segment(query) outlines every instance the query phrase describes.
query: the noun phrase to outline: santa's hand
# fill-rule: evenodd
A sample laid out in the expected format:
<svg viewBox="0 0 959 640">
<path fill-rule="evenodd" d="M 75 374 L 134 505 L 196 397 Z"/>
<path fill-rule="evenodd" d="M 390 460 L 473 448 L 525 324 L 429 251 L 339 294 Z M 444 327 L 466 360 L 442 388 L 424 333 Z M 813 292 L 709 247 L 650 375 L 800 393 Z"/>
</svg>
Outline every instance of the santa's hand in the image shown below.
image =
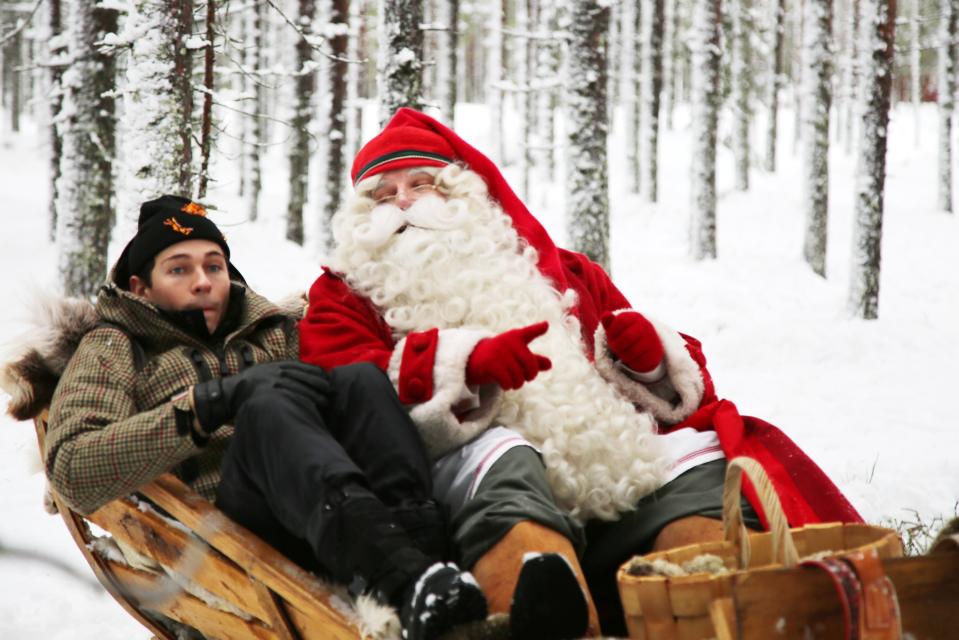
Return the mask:
<svg viewBox="0 0 959 640">
<path fill-rule="evenodd" d="M 533 380 L 540 372 L 550 369 L 552 365 L 549 359 L 531 351 L 528 346 L 531 341 L 547 332 L 548 323 L 544 321 L 533 325 L 504 332 L 496 336 L 479 341 L 474 348 L 467 363 L 466 379 L 469 384 L 476 385 L 495 383 L 505 390 L 517 389 L 527 382 Z"/>
<path fill-rule="evenodd" d="M 608 312 L 600 319 L 606 332 L 608 348 L 627 368 L 639 373 L 648 373 L 657 369 L 664 360 L 664 347 L 655 329 L 649 320 L 639 313 L 632 310 L 617 314 Z"/>
</svg>

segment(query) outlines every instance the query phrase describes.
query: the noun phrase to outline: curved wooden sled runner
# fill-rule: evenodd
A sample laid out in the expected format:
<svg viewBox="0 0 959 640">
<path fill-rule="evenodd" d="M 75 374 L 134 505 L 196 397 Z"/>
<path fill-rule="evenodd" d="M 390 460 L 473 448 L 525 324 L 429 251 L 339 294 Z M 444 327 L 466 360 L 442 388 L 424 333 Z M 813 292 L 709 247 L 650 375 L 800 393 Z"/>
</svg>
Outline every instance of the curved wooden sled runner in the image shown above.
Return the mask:
<svg viewBox="0 0 959 640">
<path fill-rule="evenodd" d="M 177 640 L 177 636 L 155 612 L 195 629 L 210 638 L 271 640 L 326 639 L 339 640 L 364 638 L 359 626 L 334 604 L 337 597 L 314 576 L 302 569 L 253 534 L 232 521 L 170 473 L 139 489 L 139 494 L 167 514 L 142 506 L 133 497 L 114 500 L 87 517 L 75 513 L 54 494 L 54 501 L 69 530 L 100 582 L 125 610 L 162 640 Z M 134 549 L 164 569 L 156 572 L 140 569 L 93 549 L 98 537 L 91 531 L 90 523 L 109 533 L 117 543 Z M 186 570 L 192 583 L 211 595 L 203 599 L 172 586 L 165 570 L 177 573 Z M 47 418 L 46 411 L 35 420 L 36 433 L 42 450 Z"/>
</svg>

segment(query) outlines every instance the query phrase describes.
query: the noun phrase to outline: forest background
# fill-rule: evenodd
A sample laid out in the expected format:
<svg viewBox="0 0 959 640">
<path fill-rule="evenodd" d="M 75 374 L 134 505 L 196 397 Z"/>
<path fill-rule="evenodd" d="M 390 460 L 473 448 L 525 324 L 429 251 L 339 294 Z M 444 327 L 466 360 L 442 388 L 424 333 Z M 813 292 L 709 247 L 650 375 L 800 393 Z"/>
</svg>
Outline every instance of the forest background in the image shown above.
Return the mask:
<svg viewBox="0 0 959 640">
<path fill-rule="evenodd" d="M 399 105 L 420 107 L 448 123 L 502 167 L 513 186 L 558 242 L 603 262 L 635 307 L 703 340 L 720 394 L 737 402 L 741 411 L 777 423 L 819 462 L 868 520 L 898 527 L 913 552 L 923 551 L 931 533 L 959 510 L 958 436 L 951 398 L 959 375 L 959 230 L 953 210 L 958 0 L 730 0 L 503 0 L 494 3 L 453 0 L 100 0 L 1 1 L 2 96 L 0 116 L 0 247 L 1 343 L 27 329 L 34 292 L 93 296 L 135 225 L 138 203 L 163 192 L 188 195 L 206 203 L 228 235 L 237 262 L 255 288 L 276 297 L 307 288 L 326 258 L 328 219 L 350 191 L 348 168 L 356 151 Z M 31 427 L 1 418 L 0 431 L 0 596 L 5 602 L 0 638 L 148 637 L 96 586 L 61 522 L 41 512 L 42 481 Z"/>
</svg>

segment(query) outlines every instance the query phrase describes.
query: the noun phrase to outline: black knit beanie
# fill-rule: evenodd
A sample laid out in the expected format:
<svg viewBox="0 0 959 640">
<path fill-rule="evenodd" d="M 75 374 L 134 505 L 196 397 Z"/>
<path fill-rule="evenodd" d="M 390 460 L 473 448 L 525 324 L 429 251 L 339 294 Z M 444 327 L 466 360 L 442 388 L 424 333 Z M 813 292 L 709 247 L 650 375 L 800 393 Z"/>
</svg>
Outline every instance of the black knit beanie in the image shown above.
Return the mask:
<svg viewBox="0 0 959 640">
<path fill-rule="evenodd" d="M 138 274 L 147 263 L 159 253 L 170 246 L 188 240 L 208 240 L 220 245 L 229 262 L 230 251 L 225 238 L 218 228 L 208 217 L 204 207 L 186 198 L 172 195 L 164 195 L 141 204 L 137 232 L 122 252 L 114 271 L 114 282 L 124 289 L 128 289 L 130 276 Z M 229 264 L 231 278 L 242 282 L 243 278 L 233 266 Z"/>
</svg>

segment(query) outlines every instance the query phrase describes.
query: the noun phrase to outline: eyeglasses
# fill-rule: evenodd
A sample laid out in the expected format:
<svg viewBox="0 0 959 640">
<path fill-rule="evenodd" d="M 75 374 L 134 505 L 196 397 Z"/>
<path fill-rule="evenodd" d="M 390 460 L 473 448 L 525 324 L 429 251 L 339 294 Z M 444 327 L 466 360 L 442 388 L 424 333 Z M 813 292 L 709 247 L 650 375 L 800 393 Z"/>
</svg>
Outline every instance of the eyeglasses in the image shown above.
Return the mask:
<svg viewBox="0 0 959 640">
<path fill-rule="evenodd" d="M 422 184 L 416 185 L 408 189 L 408 192 L 415 194 L 415 198 L 418 198 L 428 193 L 436 192 L 437 186 L 432 183 L 424 183 Z M 396 201 L 400 194 L 399 190 L 395 193 L 390 195 L 386 195 L 373 199 L 377 205 L 384 204 L 392 204 Z"/>
</svg>

